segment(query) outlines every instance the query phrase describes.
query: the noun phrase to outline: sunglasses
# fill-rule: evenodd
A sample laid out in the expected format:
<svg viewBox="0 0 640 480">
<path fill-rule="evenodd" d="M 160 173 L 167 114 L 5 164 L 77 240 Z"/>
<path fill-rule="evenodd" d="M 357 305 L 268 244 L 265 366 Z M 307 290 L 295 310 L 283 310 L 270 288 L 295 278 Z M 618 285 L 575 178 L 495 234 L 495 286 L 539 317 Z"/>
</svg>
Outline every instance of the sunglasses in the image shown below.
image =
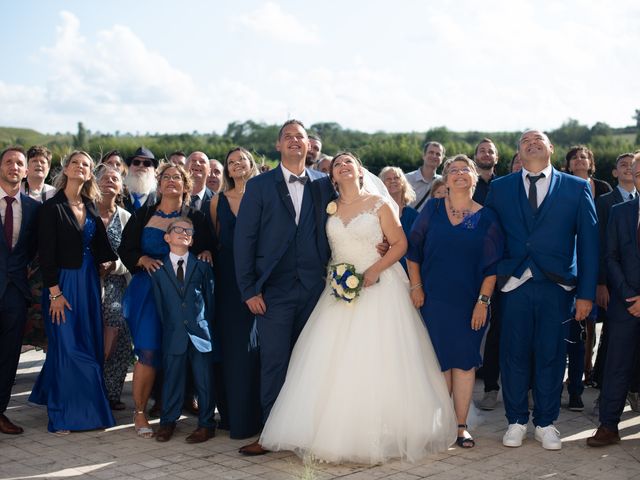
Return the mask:
<svg viewBox="0 0 640 480">
<path fill-rule="evenodd" d="M 132 162 L 131 162 L 133 166 L 137 166 L 144 165 L 144 167 L 151 167 L 153 164 L 154 163 L 150 160 L 145 160 L 133 159 Z"/>
<path fill-rule="evenodd" d="M 192 236 L 194 233 L 194 229 L 192 228 L 183 227 L 177 226 L 173 226 L 169 232 L 169 233 L 174 232 L 178 234 L 185 234 L 188 236 Z"/>
</svg>

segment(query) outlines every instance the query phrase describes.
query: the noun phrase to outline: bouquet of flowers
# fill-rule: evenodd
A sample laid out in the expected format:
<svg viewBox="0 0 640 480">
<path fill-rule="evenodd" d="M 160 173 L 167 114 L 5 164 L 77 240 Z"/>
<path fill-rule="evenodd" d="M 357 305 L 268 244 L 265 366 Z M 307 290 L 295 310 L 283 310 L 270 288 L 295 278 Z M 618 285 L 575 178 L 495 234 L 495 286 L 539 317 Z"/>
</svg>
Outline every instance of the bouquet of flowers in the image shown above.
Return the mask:
<svg viewBox="0 0 640 480">
<path fill-rule="evenodd" d="M 358 296 L 363 286 L 363 275 L 356 272 L 354 265 L 347 263 L 340 263 L 329 266 L 329 273 L 331 281 L 332 294 L 337 298 L 350 303 Z"/>
</svg>

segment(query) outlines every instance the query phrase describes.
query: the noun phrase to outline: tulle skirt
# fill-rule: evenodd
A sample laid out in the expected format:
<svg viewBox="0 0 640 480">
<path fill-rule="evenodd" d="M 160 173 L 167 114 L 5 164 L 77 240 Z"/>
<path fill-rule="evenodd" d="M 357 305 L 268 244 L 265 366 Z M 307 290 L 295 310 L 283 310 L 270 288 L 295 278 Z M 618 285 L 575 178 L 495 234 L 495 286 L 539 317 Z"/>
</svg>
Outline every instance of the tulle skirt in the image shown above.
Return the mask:
<svg viewBox="0 0 640 480">
<path fill-rule="evenodd" d="M 410 301 L 406 276 L 398 264 L 382 273 L 379 283 L 363 290 L 358 298 L 350 304 L 335 298 L 327 286 L 294 348 L 285 383 L 265 425 L 260 441 L 265 448 L 272 450 L 291 450 L 300 455 L 334 463 L 349 462 L 376 464 L 391 458 L 400 458 L 414 462 L 429 454 L 445 450 L 457 439 L 456 421 L 451 399 L 427 332 L 419 314 Z"/>
</svg>

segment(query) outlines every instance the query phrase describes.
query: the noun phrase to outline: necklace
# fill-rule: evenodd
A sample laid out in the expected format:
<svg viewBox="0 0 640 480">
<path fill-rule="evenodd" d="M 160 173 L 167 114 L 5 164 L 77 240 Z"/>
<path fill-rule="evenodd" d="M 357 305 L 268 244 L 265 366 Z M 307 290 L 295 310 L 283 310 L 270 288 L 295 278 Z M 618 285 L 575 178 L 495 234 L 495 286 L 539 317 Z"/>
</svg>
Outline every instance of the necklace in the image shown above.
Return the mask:
<svg viewBox="0 0 640 480">
<path fill-rule="evenodd" d="M 175 218 L 181 216 L 181 212 L 178 210 L 172 211 L 174 212 L 166 213 L 164 212 L 159 209 L 157 209 L 153 215 L 158 216 L 162 218 Z"/>
<path fill-rule="evenodd" d="M 454 218 L 457 218 L 464 219 L 469 216 L 473 213 L 472 208 L 473 207 L 469 208 L 457 209 L 452 206 L 450 202 L 447 202 L 447 205 L 451 214 Z"/>
<path fill-rule="evenodd" d="M 75 202 L 73 202 L 69 200 L 68 202 L 70 206 L 74 207 L 78 207 L 79 206 L 84 205 L 82 201 L 83 200 L 79 200 Z"/>
</svg>

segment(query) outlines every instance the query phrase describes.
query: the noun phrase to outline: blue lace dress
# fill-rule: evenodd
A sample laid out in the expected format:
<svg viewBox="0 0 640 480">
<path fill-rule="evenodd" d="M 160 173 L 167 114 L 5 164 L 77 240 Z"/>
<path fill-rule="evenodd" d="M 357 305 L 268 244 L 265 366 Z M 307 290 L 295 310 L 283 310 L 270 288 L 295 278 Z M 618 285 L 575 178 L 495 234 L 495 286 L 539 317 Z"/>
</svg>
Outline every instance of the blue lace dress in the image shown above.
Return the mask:
<svg viewBox="0 0 640 480">
<path fill-rule="evenodd" d="M 43 292 L 42 307 L 48 341 L 48 349 L 45 362 L 29 398 L 31 402 L 47 406 L 49 419 L 48 430 L 52 432 L 60 430 L 88 430 L 114 426 L 115 422 L 110 409 L 103 377 L 103 323 L 101 311 L 101 291 L 98 275 L 90 248 L 90 243 L 96 231 L 96 219 L 88 215 L 83 230 L 83 260 L 80 269 L 60 269 L 59 285 L 72 309 L 65 311 L 66 321 L 58 325 L 52 323 L 49 311 L 48 291 Z"/>
<path fill-rule="evenodd" d="M 123 315 L 129 326 L 134 346 L 134 353 L 140 363 L 156 368 L 160 367 L 162 361 L 160 352 L 162 339 L 161 323 L 155 305 L 151 280 L 151 276 L 144 270 L 134 275 L 123 297 Z M 169 246 L 164 240 L 165 231 L 154 227 L 144 227 L 141 242 L 143 254 L 156 259 L 163 259 L 169 252 Z"/>
<path fill-rule="evenodd" d="M 468 217 L 460 224 L 454 225 L 449 221 L 443 199 L 430 199 L 414 223 L 409 238 L 408 259 L 419 264 L 425 297 L 421 312 L 443 372 L 452 368 L 467 370 L 482 365 L 480 346 L 486 327 L 476 330 L 471 329 L 472 314 L 480 291 L 480 287 L 485 277 L 495 274 L 497 261 L 502 257 L 504 242 L 496 214 L 485 207 Z"/>
</svg>

